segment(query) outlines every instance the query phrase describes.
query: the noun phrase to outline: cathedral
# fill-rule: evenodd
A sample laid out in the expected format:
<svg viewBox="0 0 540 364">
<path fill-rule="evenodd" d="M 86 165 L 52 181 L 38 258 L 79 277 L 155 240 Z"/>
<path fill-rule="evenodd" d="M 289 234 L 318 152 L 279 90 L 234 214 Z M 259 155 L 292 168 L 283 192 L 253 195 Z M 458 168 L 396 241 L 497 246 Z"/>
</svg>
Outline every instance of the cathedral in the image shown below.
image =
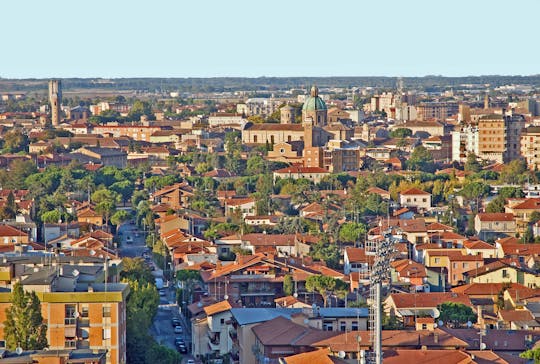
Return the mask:
<svg viewBox="0 0 540 364">
<path fill-rule="evenodd" d="M 292 143 L 296 144 L 296 152 L 302 152 L 297 148 L 323 147 L 332 136 L 323 129 L 327 124 L 328 112 L 326 104 L 318 94 L 318 88 L 313 85 L 309 96 L 303 105 L 302 112 L 302 124 L 294 124 L 295 114 L 295 109 L 289 106 L 284 106 L 281 110 L 281 124 L 268 123 L 256 124 L 250 122 L 246 124 L 242 131 L 242 143 L 249 145 L 271 145 L 276 152 L 276 146 L 280 145 L 278 151 L 283 149 L 281 143 Z M 302 142 L 300 147 L 298 142 Z"/>
</svg>

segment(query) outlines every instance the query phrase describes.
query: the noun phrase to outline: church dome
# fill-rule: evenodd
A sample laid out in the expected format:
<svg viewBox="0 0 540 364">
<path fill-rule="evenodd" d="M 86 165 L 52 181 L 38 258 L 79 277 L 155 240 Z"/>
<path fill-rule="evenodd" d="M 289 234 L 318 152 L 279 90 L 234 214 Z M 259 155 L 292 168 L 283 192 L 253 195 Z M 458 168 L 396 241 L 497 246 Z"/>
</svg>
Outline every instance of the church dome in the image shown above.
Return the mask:
<svg viewBox="0 0 540 364">
<path fill-rule="evenodd" d="M 303 111 L 308 111 L 327 110 L 327 107 L 324 101 L 318 95 L 318 89 L 315 85 L 311 89 L 311 93 L 310 97 L 308 97 L 303 106 Z"/>
</svg>

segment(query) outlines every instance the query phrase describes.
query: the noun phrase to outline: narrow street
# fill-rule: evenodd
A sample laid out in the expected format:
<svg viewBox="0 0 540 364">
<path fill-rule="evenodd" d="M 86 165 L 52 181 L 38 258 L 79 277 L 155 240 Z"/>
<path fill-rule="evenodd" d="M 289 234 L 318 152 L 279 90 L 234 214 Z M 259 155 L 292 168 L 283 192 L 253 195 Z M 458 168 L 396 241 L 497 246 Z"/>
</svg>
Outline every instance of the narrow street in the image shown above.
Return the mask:
<svg viewBox="0 0 540 364">
<path fill-rule="evenodd" d="M 163 289 L 165 295 L 160 295 L 160 304 L 152 326 L 150 332 L 157 342 L 177 351 L 175 344 L 175 338 L 180 337 L 184 339 L 187 348 L 191 349 L 191 328 L 190 324 L 180 312 L 178 305 L 176 303 L 176 288 L 172 285 Z M 142 231 L 138 231 L 137 226 L 127 223 L 119 227 L 118 234 L 121 238 L 120 257 L 141 257 L 146 248 L 144 235 Z M 171 320 L 175 318 L 179 318 L 182 325 L 182 334 L 175 334 Z M 163 271 L 156 266 L 153 272 L 154 277 L 163 279 Z M 190 359 L 195 359 L 189 354 L 181 354 L 183 358 L 183 363 Z"/>
</svg>

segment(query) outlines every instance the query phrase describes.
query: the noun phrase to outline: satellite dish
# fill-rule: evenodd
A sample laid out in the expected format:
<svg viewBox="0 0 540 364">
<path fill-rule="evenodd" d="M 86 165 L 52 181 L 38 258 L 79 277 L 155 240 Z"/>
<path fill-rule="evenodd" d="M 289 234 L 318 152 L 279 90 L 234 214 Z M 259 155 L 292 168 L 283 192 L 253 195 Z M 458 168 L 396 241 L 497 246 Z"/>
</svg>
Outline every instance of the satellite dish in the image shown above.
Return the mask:
<svg viewBox="0 0 540 364">
<path fill-rule="evenodd" d="M 294 298 L 297 298 L 298 297 L 298 293 L 296 291 L 293 295 Z"/>
<path fill-rule="evenodd" d="M 15 351 L 17 355 L 21 355 L 23 353 L 23 349 L 21 347 L 17 347 L 15 350 Z"/>
<path fill-rule="evenodd" d="M 437 323 L 434 323 L 434 328 L 437 328 L 438 327 Z"/>
<path fill-rule="evenodd" d="M 444 324 L 445 323 L 441 320 L 439 320 L 438 323 L 439 326 L 443 326 Z"/>
<path fill-rule="evenodd" d="M 467 323 L 467 327 L 469 328 L 473 327 L 471 326 L 473 325 L 471 321 L 469 320 Z"/>
<path fill-rule="evenodd" d="M 93 250 L 90 250 L 89 254 L 92 256 L 93 256 L 97 253 Z"/>
<path fill-rule="evenodd" d="M 480 350 L 485 350 L 487 347 L 485 343 L 481 343 L 480 348 Z"/>
<path fill-rule="evenodd" d="M 72 273 L 74 277 L 76 277 L 81 273 L 76 269 L 74 269 Z"/>
<path fill-rule="evenodd" d="M 202 302 L 199 301 L 197 304 L 197 307 L 202 308 L 203 306 Z"/>
<path fill-rule="evenodd" d="M 310 321 L 306 318 L 303 320 L 304 324 L 308 324 L 309 322 Z"/>
<path fill-rule="evenodd" d="M 75 311 L 73 315 L 74 318 L 78 318 L 79 316 L 79 312 L 77 311 Z"/>
<path fill-rule="evenodd" d="M 433 308 L 432 315 L 433 318 L 436 319 L 440 317 L 440 312 L 437 308 Z"/>
<path fill-rule="evenodd" d="M 224 295 L 224 300 L 228 300 L 229 296 L 228 295 Z"/>
<path fill-rule="evenodd" d="M 338 353 L 338 357 L 342 359 L 344 359 L 346 354 L 344 351 L 339 351 Z"/>
</svg>

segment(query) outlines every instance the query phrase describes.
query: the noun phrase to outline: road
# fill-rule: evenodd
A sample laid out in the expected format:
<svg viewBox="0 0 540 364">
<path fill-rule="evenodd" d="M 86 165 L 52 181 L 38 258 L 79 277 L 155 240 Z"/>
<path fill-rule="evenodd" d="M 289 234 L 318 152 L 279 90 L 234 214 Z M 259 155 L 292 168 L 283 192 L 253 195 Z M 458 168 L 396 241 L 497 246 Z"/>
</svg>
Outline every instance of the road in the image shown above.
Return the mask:
<svg viewBox="0 0 540 364">
<path fill-rule="evenodd" d="M 189 349 L 191 346 L 191 330 L 190 323 L 182 316 L 176 303 L 176 295 L 175 288 L 172 286 L 165 290 L 165 296 L 160 296 L 160 304 L 156 315 L 153 324 L 150 329 L 151 334 L 157 342 L 170 348 L 176 350 L 174 342 L 175 338 L 179 336 L 183 337 Z M 121 238 L 120 253 L 121 257 L 141 257 L 146 248 L 145 242 L 145 238 L 142 233 L 138 231 L 136 226 L 126 223 L 119 228 L 118 232 Z M 183 334 L 175 334 L 172 322 L 172 318 L 179 318 L 182 324 Z M 157 267 L 152 273 L 157 278 L 163 278 L 163 271 Z M 195 359 L 189 354 L 182 354 L 184 364 L 189 359 Z M 128 244 L 128 239 L 133 240 Z M 195 361 L 197 364 L 201 361 Z"/>
</svg>

